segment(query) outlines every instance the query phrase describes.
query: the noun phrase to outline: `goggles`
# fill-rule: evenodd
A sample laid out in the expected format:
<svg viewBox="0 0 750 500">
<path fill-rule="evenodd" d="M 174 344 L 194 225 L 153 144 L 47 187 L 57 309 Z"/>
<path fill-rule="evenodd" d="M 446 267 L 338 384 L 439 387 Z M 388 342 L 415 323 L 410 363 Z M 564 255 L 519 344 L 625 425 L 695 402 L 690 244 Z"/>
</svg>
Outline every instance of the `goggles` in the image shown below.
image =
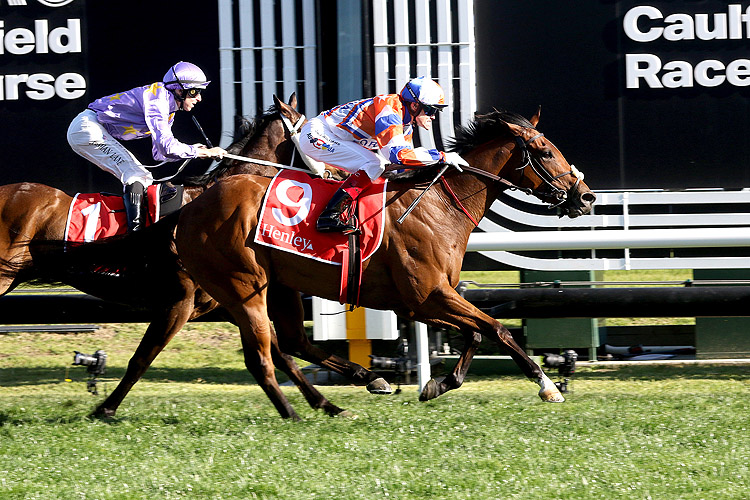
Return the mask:
<svg viewBox="0 0 750 500">
<path fill-rule="evenodd" d="M 422 104 L 422 108 L 426 116 L 434 118 L 438 112 L 442 111 L 442 108 L 424 104 Z"/>
<path fill-rule="evenodd" d="M 190 89 L 185 89 L 183 90 L 185 99 L 186 98 L 194 98 L 201 94 L 202 88 L 188 88 Z"/>
</svg>

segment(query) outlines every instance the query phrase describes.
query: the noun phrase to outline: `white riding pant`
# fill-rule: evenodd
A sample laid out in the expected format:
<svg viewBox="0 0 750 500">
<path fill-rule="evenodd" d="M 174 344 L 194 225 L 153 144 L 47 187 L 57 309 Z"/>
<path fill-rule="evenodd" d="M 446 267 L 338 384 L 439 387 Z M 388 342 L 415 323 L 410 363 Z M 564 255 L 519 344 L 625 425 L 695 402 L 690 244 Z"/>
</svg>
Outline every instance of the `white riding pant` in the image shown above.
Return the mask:
<svg viewBox="0 0 750 500">
<path fill-rule="evenodd" d="M 124 186 L 140 182 L 146 187 L 153 183 L 153 175 L 138 161 L 139 160 L 117 140 L 99 123 L 95 112 L 87 109 L 76 116 L 72 121 L 67 132 L 67 140 L 74 151 L 100 168 L 116 176 Z"/>
<path fill-rule="evenodd" d="M 314 159 L 354 173 L 363 169 L 372 180 L 376 179 L 382 175 L 388 162 L 383 156 L 363 146 L 356 138 L 344 131 L 340 133 L 331 129 L 323 119 L 315 117 L 304 124 L 300 132 L 300 147 L 302 152 Z"/>
</svg>

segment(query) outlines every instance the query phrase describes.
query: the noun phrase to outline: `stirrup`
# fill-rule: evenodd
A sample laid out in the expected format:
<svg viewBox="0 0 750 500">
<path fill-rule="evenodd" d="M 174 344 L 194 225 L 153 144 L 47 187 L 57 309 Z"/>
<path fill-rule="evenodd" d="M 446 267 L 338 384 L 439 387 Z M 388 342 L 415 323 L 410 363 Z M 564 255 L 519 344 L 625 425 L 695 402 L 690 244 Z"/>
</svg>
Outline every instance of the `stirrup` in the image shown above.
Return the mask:
<svg viewBox="0 0 750 500">
<path fill-rule="evenodd" d="M 356 217 L 350 217 L 347 221 L 343 221 L 340 217 L 344 214 L 338 213 L 329 214 L 321 214 L 316 223 L 316 229 L 320 232 L 339 232 L 345 234 L 349 234 L 359 230 Z M 355 225 L 350 222 L 353 218 Z"/>
</svg>

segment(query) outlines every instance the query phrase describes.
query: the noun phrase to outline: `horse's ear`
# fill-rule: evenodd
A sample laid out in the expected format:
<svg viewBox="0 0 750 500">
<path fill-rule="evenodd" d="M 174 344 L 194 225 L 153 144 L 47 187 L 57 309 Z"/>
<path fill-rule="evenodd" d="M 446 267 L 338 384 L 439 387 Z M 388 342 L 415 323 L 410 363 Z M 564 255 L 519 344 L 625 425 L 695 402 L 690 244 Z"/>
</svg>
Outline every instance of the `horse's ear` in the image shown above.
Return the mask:
<svg viewBox="0 0 750 500">
<path fill-rule="evenodd" d="M 298 104 L 296 92 L 293 92 L 290 96 L 288 101 L 288 105 L 293 108 L 296 109 Z"/>
<path fill-rule="evenodd" d="M 541 110 L 541 105 L 539 105 L 535 114 L 530 120 L 530 121 L 535 128 L 539 122 Z"/>
<path fill-rule="evenodd" d="M 274 105 L 278 111 L 281 111 L 282 109 L 282 102 L 274 93 L 273 95 Z"/>
<path fill-rule="evenodd" d="M 507 128 L 510 134 L 516 136 L 522 136 L 524 127 L 519 126 L 514 124 L 500 119 L 499 122 L 505 125 Z"/>
</svg>

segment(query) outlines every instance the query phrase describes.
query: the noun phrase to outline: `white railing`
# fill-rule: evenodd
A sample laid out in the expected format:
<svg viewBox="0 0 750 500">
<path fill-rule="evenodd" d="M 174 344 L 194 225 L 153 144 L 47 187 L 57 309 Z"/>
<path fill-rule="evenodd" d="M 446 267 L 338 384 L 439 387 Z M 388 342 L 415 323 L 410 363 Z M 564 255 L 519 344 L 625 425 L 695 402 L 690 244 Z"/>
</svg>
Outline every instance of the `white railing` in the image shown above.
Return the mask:
<svg viewBox="0 0 750 500">
<path fill-rule="evenodd" d="M 320 112 L 318 108 L 317 45 L 317 22 L 314 0 L 301 0 L 301 11 L 294 0 L 281 0 L 277 11 L 275 0 L 219 0 L 219 40 L 222 123 L 223 134 L 221 143 L 225 148 L 231 141 L 235 116 L 254 116 L 272 104 L 274 94 L 286 101 L 292 92 L 297 92 L 303 113 L 313 117 Z M 297 29 L 296 17 L 301 17 L 301 30 Z M 276 15 L 281 31 L 279 37 L 276 31 Z M 280 71 L 277 65 L 277 57 L 280 53 L 281 66 Z M 234 36 L 234 26 L 238 26 L 238 37 Z M 258 15 L 256 19 L 256 4 Z"/>
<path fill-rule="evenodd" d="M 473 0 L 461 0 L 455 13 L 451 11 L 451 0 L 418 0 L 414 1 L 413 18 L 409 15 L 409 0 L 373 0 L 373 24 L 375 84 L 375 94 L 396 93 L 411 78 L 418 76 L 428 76 L 436 80 L 445 91 L 449 110 L 441 114 L 438 121 L 441 138 L 454 136 L 454 111 L 462 124 L 469 123 L 476 109 L 475 30 Z M 419 129 L 419 142 L 426 147 L 434 147 L 435 142 L 431 132 Z M 431 33 L 431 19 L 435 19 L 436 33 Z M 414 38 L 410 40 L 410 26 L 414 26 Z M 389 24 L 393 24 L 392 35 L 389 39 Z M 457 34 L 458 40 L 453 39 L 454 30 Z M 454 66 L 454 54 L 459 63 Z"/>
<path fill-rule="evenodd" d="M 716 189 L 671 191 L 658 190 L 619 192 L 599 192 L 593 214 L 574 219 L 560 218 L 553 214 L 541 215 L 535 212 L 541 204 L 534 198 L 520 193 L 508 193 L 506 200 L 527 205 L 528 212 L 497 200 L 492 206 L 489 216 L 480 221 L 478 231 L 470 236 L 468 251 L 476 251 L 489 258 L 513 267 L 538 270 L 561 270 L 750 268 L 750 251 L 737 255 L 731 255 L 720 249 L 733 248 L 750 248 L 750 190 L 727 191 Z M 630 250 L 645 248 L 679 249 L 690 248 L 712 248 L 711 255 L 693 256 L 634 257 Z M 590 250 L 590 257 L 575 257 L 541 258 L 512 252 L 545 251 Z M 623 255 L 617 258 L 596 256 L 596 249 L 622 249 Z M 513 230 L 505 225 L 523 228 Z"/>
</svg>

